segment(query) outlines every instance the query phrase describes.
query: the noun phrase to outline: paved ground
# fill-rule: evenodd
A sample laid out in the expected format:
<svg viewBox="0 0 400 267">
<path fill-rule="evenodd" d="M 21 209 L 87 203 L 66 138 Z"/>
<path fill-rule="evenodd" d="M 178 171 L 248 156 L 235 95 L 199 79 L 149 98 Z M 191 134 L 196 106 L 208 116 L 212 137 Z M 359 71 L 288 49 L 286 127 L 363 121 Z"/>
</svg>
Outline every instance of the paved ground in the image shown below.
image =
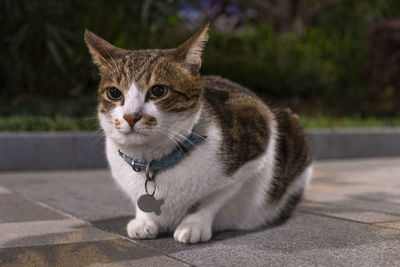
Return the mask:
<svg viewBox="0 0 400 267">
<path fill-rule="evenodd" d="M 28 265 L 49 266 L 63 265 L 68 266 L 92 265 L 97 266 L 107 265 L 170 266 L 308 266 L 313 265 L 336 266 L 400 266 L 400 158 L 317 162 L 313 181 L 304 200 L 291 219 L 283 225 L 254 232 L 240 232 L 236 231 L 217 233 L 211 242 L 198 245 L 177 244 L 170 236 L 162 236 L 156 240 L 134 241 L 125 236 L 125 225 L 131 217 L 130 202 L 114 187 L 107 170 L 81 171 L 61 171 L 0 173 L 0 266 Z"/>
</svg>

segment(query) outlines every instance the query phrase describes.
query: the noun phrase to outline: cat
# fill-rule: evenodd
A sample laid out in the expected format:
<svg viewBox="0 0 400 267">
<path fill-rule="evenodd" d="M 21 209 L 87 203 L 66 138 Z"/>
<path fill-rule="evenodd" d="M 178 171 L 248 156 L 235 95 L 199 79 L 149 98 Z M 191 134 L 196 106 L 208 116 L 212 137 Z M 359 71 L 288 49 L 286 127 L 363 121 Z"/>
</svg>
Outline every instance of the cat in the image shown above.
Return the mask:
<svg viewBox="0 0 400 267">
<path fill-rule="evenodd" d="M 215 76 L 200 76 L 202 52 L 207 41 L 209 25 L 207 25 L 175 49 L 126 50 L 116 47 L 86 29 L 84 38 L 93 60 L 99 71 L 101 78 L 98 88 L 98 118 L 106 138 L 106 153 L 113 178 L 120 189 L 127 194 L 134 204 L 135 216 L 127 225 L 127 233 L 130 238 L 145 239 L 154 238 L 162 232 L 170 232 L 176 241 L 184 243 L 206 242 L 211 239 L 213 231 L 230 230 L 252 230 L 284 221 L 289 218 L 312 175 L 312 162 L 305 137 L 299 121 L 299 117 L 288 109 L 271 109 L 251 91 L 231 81 Z M 156 171 L 150 169 L 159 163 L 161 167 Z"/>
</svg>

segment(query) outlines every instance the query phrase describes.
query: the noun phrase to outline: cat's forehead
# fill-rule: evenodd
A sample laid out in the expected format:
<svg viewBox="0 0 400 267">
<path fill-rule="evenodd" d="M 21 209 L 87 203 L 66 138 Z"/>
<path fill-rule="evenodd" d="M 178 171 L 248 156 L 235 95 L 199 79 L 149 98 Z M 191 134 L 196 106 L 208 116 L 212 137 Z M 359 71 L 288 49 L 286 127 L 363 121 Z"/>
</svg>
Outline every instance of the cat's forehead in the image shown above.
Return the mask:
<svg viewBox="0 0 400 267">
<path fill-rule="evenodd" d="M 139 85 L 139 88 L 144 88 L 151 84 L 154 78 L 161 76 L 166 70 L 166 68 L 173 66 L 171 58 L 166 50 L 154 50 L 140 50 L 130 51 L 116 59 L 112 59 L 110 66 L 116 69 L 112 74 L 111 78 L 115 79 L 118 84 L 123 84 L 124 87 L 129 87 L 133 83 Z M 115 63 L 115 66 L 111 65 Z"/>
<path fill-rule="evenodd" d="M 154 49 L 149 49 L 147 50 L 132 50 L 126 53 L 124 57 L 125 60 L 129 60 L 135 62 L 135 63 L 150 64 L 155 62 L 156 60 L 167 56 L 167 54 L 164 50 Z"/>
</svg>

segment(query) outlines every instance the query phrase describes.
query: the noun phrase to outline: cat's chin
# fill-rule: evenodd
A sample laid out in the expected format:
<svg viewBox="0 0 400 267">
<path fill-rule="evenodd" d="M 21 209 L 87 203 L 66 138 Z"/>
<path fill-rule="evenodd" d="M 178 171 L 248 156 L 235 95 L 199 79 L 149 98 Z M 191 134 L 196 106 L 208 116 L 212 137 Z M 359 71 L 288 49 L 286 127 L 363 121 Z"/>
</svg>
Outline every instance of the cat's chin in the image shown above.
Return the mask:
<svg viewBox="0 0 400 267">
<path fill-rule="evenodd" d="M 107 135 L 116 143 L 123 146 L 130 145 L 142 145 L 146 144 L 150 142 L 152 138 L 152 134 L 150 133 L 143 133 L 135 131 L 124 132 L 120 131 L 114 131 L 111 133 Z"/>
<path fill-rule="evenodd" d="M 151 134 L 149 133 L 144 133 L 137 130 L 131 130 L 133 129 L 126 131 L 119 131 L 125 136 L 130 136 L 143 137 L 148 136 Z"/>
<path fill-rule="evenodd" d="M 151 134 L 148 134 L 135 131 L 131 131 L 127 133 L 121 133 L 121 136 L 124 144 L 129 145 L 139 145 L 144 144 L 148 142 L 151 136 Z"/>
</svg>

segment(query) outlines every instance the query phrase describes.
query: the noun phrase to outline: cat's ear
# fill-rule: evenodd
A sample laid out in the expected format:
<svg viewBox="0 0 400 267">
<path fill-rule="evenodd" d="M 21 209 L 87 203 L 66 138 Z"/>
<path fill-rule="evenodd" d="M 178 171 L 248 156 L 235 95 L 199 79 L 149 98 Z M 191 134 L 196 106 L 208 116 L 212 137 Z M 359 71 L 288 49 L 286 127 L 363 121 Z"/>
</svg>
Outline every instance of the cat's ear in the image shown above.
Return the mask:
<svg viewBox="0 0 400 267">
<path fill-rule="evenodd" d="M 201 66 L 201 58 L 204 47 L 207 42 L 208 38 L 208 32 L 210 24 L 211 23 L 207 23 L 202 29 L 195 34 L 182 44 L 175 49 L 174 53 L 177 60 L 183 63 L 187 66 L 194 72 L 198 72 Z"/>
<path fill-rule="evenodd" d="M 114 57 L 116 57 L 124 52 L 125 50 L 114 46 L 106 41 L 95 34 L 88 30 L 85 30 L 84 37 L 84 39 L 91 55 L 94 62 L 97 66 L 101 67 L 108 63 L 108 60 Z"/>
</svg>

